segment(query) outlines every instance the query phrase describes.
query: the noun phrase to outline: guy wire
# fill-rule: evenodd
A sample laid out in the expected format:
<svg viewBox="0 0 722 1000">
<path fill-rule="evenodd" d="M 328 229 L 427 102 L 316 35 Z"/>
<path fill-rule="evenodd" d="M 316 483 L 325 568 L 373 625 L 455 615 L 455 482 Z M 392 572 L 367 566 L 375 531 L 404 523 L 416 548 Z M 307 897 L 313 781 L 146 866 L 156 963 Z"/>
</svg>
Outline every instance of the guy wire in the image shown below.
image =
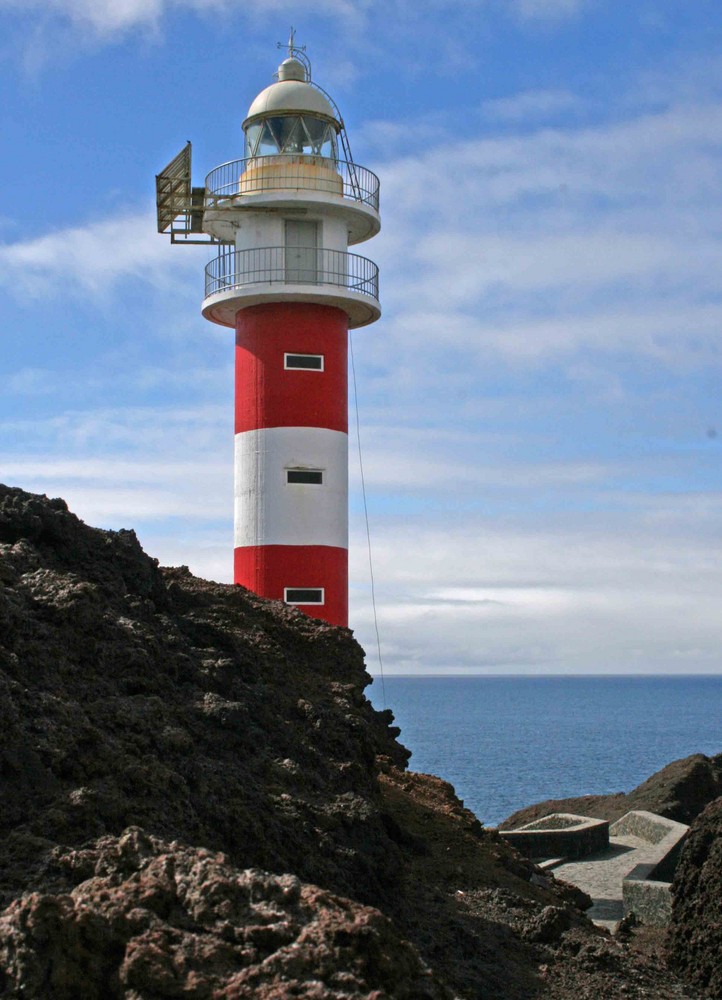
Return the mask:
<svg viewBox="0 0 722 1000">
<path fill-rule="evenodd" d="M 349 342 L 354 395 L 357 442 L 360 473 L 366 530 L 372 605 L 381 683 L 383 704 L 385 709 L 387 708 L 383 664 L 376 603 L 371 541 L 365 483 L 362 454 L 358 398 L 353 346 L 353 333 L 349 330 Z"/>
</svg>

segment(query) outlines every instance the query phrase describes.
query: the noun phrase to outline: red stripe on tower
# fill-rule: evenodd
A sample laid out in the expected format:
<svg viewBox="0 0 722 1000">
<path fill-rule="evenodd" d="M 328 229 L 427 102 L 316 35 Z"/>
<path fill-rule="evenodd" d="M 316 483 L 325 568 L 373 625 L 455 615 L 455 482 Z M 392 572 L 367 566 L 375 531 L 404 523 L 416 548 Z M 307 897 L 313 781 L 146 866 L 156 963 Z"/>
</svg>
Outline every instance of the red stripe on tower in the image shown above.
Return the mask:
<svg viewBox="0 0 722 1000">
<path fill-rule="evenodd" d="M 348 572 L 348 549 L 325 546 L 297 546 L 263 545 L 255 547 L 240 547 L 235 549 L 234 568 L 236 580 L 242 580 L 247 587 L 270 598 L 282 600 L 286 599 L 286 591 L 300 589 L 322 591 L 323 605 L 297 603 L 301 610 L 315 617 L 321 617 L 332 624 L 347 626 L 348 610 L 348 597 L 346 583 Z M 303 582 L 303 588 L 298 586 L 299 582 Z"/>
<path fill-rule="evenodd" d="M 236 380 L 235 433 L 264 427 L 291 426 L 322 427 L 348 433 L 347 352 L 348 316 L 339 308 L 313 304 L 281 302 L 241 309 L 236 316 Z"/>
</svg>

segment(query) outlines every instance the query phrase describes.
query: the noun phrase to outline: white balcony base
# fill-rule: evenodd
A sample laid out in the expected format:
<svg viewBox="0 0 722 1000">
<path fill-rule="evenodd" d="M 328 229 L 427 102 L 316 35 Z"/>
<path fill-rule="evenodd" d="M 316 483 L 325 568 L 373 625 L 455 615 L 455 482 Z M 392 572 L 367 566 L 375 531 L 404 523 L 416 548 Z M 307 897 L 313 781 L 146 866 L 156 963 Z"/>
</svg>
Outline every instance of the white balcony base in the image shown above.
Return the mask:
<svg viewBox="0 0 722 1000">
<path fill-rule="evenodd" d="M 333 306 L 342 309 L 349 316 L 349 329 L 367 325 L 379 319 L 381 312 L 379 303 L 368 295 L 340 288 L 336 285 L 282 284 L 274 282 L 250 284 L 217 292 L 207 297 L 202 304 L 202 315 L 207 319 L 220 325 L 234 328 L 236 314 L 239 309 L 261 304 L 277 302 L 302 302 Z"/>
<path fill-rule="evenodd" d="M 361 243 L 375 236 L 380 230 L 380 218 L 377 210 L 362 202 L 355 202 L 336 194 L 304 190 L 277 192 L 252 192 L 219 198 L 206 207 L 203 218 L 203 230 L 222 240 L 234 242 L 239 220 L 248 212 L 279 212 L 289 210 L 296 214 L 322 210 L 324 215 L 335 216 L 343 221 L 347 229 L 349 245 Z"/>
</svg>

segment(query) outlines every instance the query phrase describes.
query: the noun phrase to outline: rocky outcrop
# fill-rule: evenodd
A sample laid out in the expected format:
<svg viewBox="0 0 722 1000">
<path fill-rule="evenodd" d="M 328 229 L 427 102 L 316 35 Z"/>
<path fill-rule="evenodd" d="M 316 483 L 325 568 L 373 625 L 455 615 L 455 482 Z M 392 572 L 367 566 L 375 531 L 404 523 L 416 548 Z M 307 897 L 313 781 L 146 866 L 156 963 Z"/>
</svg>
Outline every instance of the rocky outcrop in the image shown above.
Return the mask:
<svg viewBox="0 0 722 1000">
<path fill-rule="evenodd" d="M 647 811 L 688 825 L 713 800 L 722 794 L 722 754 L 711 757 L 695 754 L 668 764 L 630 792 L 607 795 L 587 795 L 579 797 L 544 801 L 524 808 L 514 813 L 500 824 L 500 829 L 513 829 L 552 813 L 567 812 L 614 821 L 633 809 Z"/>
<path fill-rule="evenodd" d="M 370 678 L 352 635 L 235 587 L 200 581 L 183 568 L 163 569 L 143 552 L 134 534 L 87 528 L 59 501 L 0 486 L 0 770 L 4 802 L 0 815 L 0 978 L 2 998 L 157 1000 L 162 997 L 358 998 L 456 997 L 501 1000 L 611 996 L 670 998 L 693 996 L 655 962 L 636 956 L 594 928 L 583 916 L 584 896 L 546 876 L 484 829 L 443 780 L 404 771 L 409 754 L 398 742 L 391 712 L 376 712 L 362 693 Z"/>
<path fill-rule="evenodd" d="M 398 871 L 398 849 L 384 826 L 375 779 L 375 760 L 378 753 L 403 766 L 409 754 L 396 742 L 390 714 L 376 713 L 361 692 L 368 682 L 361 649 L 347 632 L 310 619 L 290 607 L 262 601 L 240 588 L 205 583 L 183 569 L 162 571 L 142 550 L 133 532 L 106 532 L 84 526 L 59 500 L 50 501 L 5 488 L 0 493 L 0 741 L 4 799 L 0 817 L 0 889 L 6 902 L 36 877 L 48 885 L 48 856 L 54 844 L 73 845 L 138 824 L 161 836 L 226 852 L 239 866 L 293 872 L 306 881 L 376 904 L 392 894 Z"/>
<path fill-rule="evenodd" d="M 60 852 L 55 860 L 78 885 L 64 895 L 32 893 L 14 902 L 0 920 L 0 959 L 2 996 L 48 997 L 57 1000 L 120 1000 L 127 997 L 259 998 L 304 997 L 311 1000 L 378 1000 L 382 995 L 407 1000 L 451 1000 L 451 995 L 421 962 L 415 948 L 400 938 L 391 921 L 377 910 L 338 897 L 289 875 L 276 876 L 253 869 L 241 872 L 231 866 L 224 855 L 164 842 L 132 827 L 119 838 L 103 837 L 90 848 Z"/>
<path fill-rule="evenodd" d="M 693 824 L 682 852 L 673 883 L 673 897 L 672 918 L 669 935 L 669 953 L 671 964 L 692 983 L 705 991 L 706 995 L 717 1000 L 722 997 L 722 798 L 718 798 L 699 815 Z"/>
</svg>

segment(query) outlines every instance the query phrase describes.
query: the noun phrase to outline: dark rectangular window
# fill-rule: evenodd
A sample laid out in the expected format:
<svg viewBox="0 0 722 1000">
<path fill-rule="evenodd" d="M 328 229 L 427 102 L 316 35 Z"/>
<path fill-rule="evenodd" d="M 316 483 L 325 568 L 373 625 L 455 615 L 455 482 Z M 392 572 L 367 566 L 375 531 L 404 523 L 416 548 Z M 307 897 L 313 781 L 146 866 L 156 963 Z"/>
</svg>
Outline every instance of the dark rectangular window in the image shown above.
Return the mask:
<svg viewBox="0 0 722 1000">
<path fill-rule="evenodd" d="M 310 605 L 320 605 L 324 604 L 324 588 L 284 588 L 284 601 L 289 604 Z"/>
<path fill-rule="evenodd" d="M 287 483 L 313 484 L 318 485 L 323 483 L 323 470 L 301 469 L 286 469 Z"/>
<path fill-rule="evenodd" d="M 284 353 L 284 365 L 285 369 L 294 369 L 324 371 L 324 355 L 300 354 Z"/>
</svg>

